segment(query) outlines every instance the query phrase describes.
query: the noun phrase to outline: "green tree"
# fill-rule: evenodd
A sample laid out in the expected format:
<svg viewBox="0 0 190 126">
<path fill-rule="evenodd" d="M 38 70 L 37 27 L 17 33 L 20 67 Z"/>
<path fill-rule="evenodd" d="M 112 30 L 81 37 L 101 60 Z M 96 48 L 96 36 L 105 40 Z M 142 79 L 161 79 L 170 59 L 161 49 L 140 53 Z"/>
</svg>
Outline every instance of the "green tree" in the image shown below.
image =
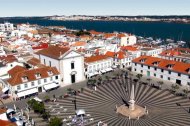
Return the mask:
<svg viewBox="0 0 190 126">
<path fill-rule="evenodd" d="M 187 89 L 183 89 L 184 96 L 187 97 L 187 96 L 189 92 L 189 90 Z"/>
<path fill-rule="evenodd" d="M 50 98 L 47 94 L 45 97 L 44 95 L 44 101 L 46 102 L 50 100 Z"/>
<path fill-rule="evenodd" d="M 99 83 L 100 85 L 102 82 L 102 77 L 100 75 L 98 79 Z"/>
<path fill-rule="evenodd" d="M 172 90 L 174 93 L 179 89 L 179 85 L 175 84 L 171 84 L 173 85 L 171 86 Z"/>
<path fill-rule="evenodd" d="M 139 81 L 141 79 L 143 75 L 141 74 L 137 74 L 136 76 L 138 79 Z"/>
<path fill-rule="evenodd" d="M 50 113 L 49 112 L 45 112 L 42 114 L 42 118 L 47 120 L 48 119 L 50 118 Z"/>
<path fill-rule="evenodd" d="M 49 126 L 62 126 L 62 120 L 61 119 L 57 117 L 52 117 L 54 118 L 51 118 L 49 122 Z"/>
<path fill-rule="evenodd" d="M 158 81 L 157 83 L 158 83 L 161 90 L 162 86 L 164 83 L 163 81 Z"/>
<path fill-rule="evenodd" d="M 149 81 L 149 86 L 152 79 L 151 78 L 147 78 L 147 81 Z"/>
</svg>

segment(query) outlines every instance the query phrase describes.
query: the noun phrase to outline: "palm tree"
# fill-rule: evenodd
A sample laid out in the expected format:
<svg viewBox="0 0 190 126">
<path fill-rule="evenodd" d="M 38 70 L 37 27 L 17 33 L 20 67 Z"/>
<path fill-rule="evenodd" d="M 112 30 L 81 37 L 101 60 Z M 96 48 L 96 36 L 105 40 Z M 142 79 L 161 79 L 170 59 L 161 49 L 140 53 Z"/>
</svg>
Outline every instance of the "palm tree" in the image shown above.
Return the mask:
<svg viewBox="0 0 190 126">
<path fill-rule="evenodd" d="M 172 84 L 171 88 L 172 86 L 172 90 L 174 93 L 179 89 L 179 85 L 175 84 Z"/>
<path fill-rule="evenodd" d="M 102 77 L 100 75 L 98 79 L 99 83 L 100 85 L 102 82 Z"/>
<path fill-rule="evenodd" d="M 164 83 L 163 81 L 162 81 L 158 81 L 158 83 L 161 90 L 162 86 Z"/>
<path fill-rule="evenodd" d="M 149 85 L 150 85 L 150 81 L 153 80 L 151 78 L 147 78 L 147 81 L 149 81 Z"/>
<path fill-rule="evenodd" d="M 187 97 L 189 91 L 186 87 L 186 89 L 183 89 L 184 96 Z"/>
<path fill-rule="evenodd" d="M 109 76 L 105 76 L 106 80 L 109 81 Z"/>
<path fill-rule="evenodd" d="M 141 74 L 137 74 L 136 76 L 138 79 L 139 81 L 141 79 L 143 75 Z"/>
<path fill-rule="evenodd" d="M 88 86 L 95 86 L 96 80 L 94 79 L 89 79 L 87 85 Z"/>
</svg>

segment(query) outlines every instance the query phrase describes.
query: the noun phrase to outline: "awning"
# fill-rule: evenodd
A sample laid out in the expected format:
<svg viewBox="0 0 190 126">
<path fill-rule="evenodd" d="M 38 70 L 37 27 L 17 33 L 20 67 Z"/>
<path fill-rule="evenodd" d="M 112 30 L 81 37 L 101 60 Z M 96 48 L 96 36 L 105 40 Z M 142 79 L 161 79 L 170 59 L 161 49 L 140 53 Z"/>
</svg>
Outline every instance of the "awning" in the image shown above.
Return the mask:
<svg viewBox="0 0 190 126">
<path fill-rule="evenodd" d="M 2 89 L 3 94 L 4 93 L 8 91 L 9 89 L 6 87 Z"/>
<path fill-rule="evenodd" d="M 94 76 L 94 73 L 89 73 L 89 75 L 88 73 L 89 77 Z"/>
<path fill-rule="evenodd" d="M 101 70 L 101 73 L 106 73 L 106 71 L 105 70 Z"/>
<path fill-rule="evenodd" d="M 36 97 L 33 98 L 33 99 L 39 102 L 43 102 L 42 101 L 40 98 Z"/>
<path fill-rule="evenodd" d="M 52 84 L 44 85 L 44 89 L 47 90 L 55 88 L 59 86 L 59 85 L 55 83 L 50 83 Z"/>
<path fill-rule="evenodd" d="M 77 117 L 79 115 L 84 115 L 85 114 L 85 110 L 83 109 L 78 109 L 80 110 L 76 110 Z"/>
<path fill-rule="evenodd" d="M 12 109 L 10 108 L 5 112 L 8 114 L 14 112 L 16 112 Z"/>
<path fill-rule="evenodd" d="M 37 88 L 32 88 L 34 89 L 27 90 L 17 93 L 17 96 L 20 97 L 26 96 L 32 94 L 37 93 L 38 92 Z"/>
<path fill-rule="evenodd" d="M 98 75 L 99 73 L 98 72 L 94 72 L 94 75 Z"/>
<path fill-rule="evenodd" d="M 113 66 L 111 67 L 113 68 L 117 68 L 117 66 L 115 65 Z"/>
<path fill-rule="evenodd" d="M 107 68 L 106 71 L 108 72 L 114 70 L 111 68 Z"/>
</svg>

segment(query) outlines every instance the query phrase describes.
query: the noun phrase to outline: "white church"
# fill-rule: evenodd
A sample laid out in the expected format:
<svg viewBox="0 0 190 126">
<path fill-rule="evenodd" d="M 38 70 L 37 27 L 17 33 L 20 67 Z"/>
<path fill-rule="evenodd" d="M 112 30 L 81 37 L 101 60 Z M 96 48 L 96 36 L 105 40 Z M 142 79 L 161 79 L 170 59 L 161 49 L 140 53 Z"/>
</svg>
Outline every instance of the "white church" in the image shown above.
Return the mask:
<svg viewBox="0 0 190 126">
<path fill-rule="evenodd" d="M 60 73 L 61 81 L 61 85 L 59 86 L 64 86 L 75 83 L 80 82 L 85 80 L 84 69 L 84 56 L 81 54 L 69 48 L 63 48 L 56 46 L 50 46 L 46 49 L 44 49 L 39 51 L 35 53 L 35 58 L 38 58 L 42 64 L 52 67 L 56 67 L 57 69 Z"/>
</svg>

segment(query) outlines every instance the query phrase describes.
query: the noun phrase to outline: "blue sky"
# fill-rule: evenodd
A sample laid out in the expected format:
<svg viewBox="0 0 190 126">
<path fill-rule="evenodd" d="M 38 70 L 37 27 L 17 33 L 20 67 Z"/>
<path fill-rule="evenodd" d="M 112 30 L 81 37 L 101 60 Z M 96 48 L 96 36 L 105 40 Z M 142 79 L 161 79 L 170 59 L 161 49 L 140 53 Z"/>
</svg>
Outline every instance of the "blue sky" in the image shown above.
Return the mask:
<svg viewBox="0 0 190 126">
<path fill-rule="evenodd" d="M 183 15 L 190 15 L 190 0 L 0 0 L 0 17 L 9 16 L 34 16 L 65 15 L 130 15 Z"/>
</svg>

